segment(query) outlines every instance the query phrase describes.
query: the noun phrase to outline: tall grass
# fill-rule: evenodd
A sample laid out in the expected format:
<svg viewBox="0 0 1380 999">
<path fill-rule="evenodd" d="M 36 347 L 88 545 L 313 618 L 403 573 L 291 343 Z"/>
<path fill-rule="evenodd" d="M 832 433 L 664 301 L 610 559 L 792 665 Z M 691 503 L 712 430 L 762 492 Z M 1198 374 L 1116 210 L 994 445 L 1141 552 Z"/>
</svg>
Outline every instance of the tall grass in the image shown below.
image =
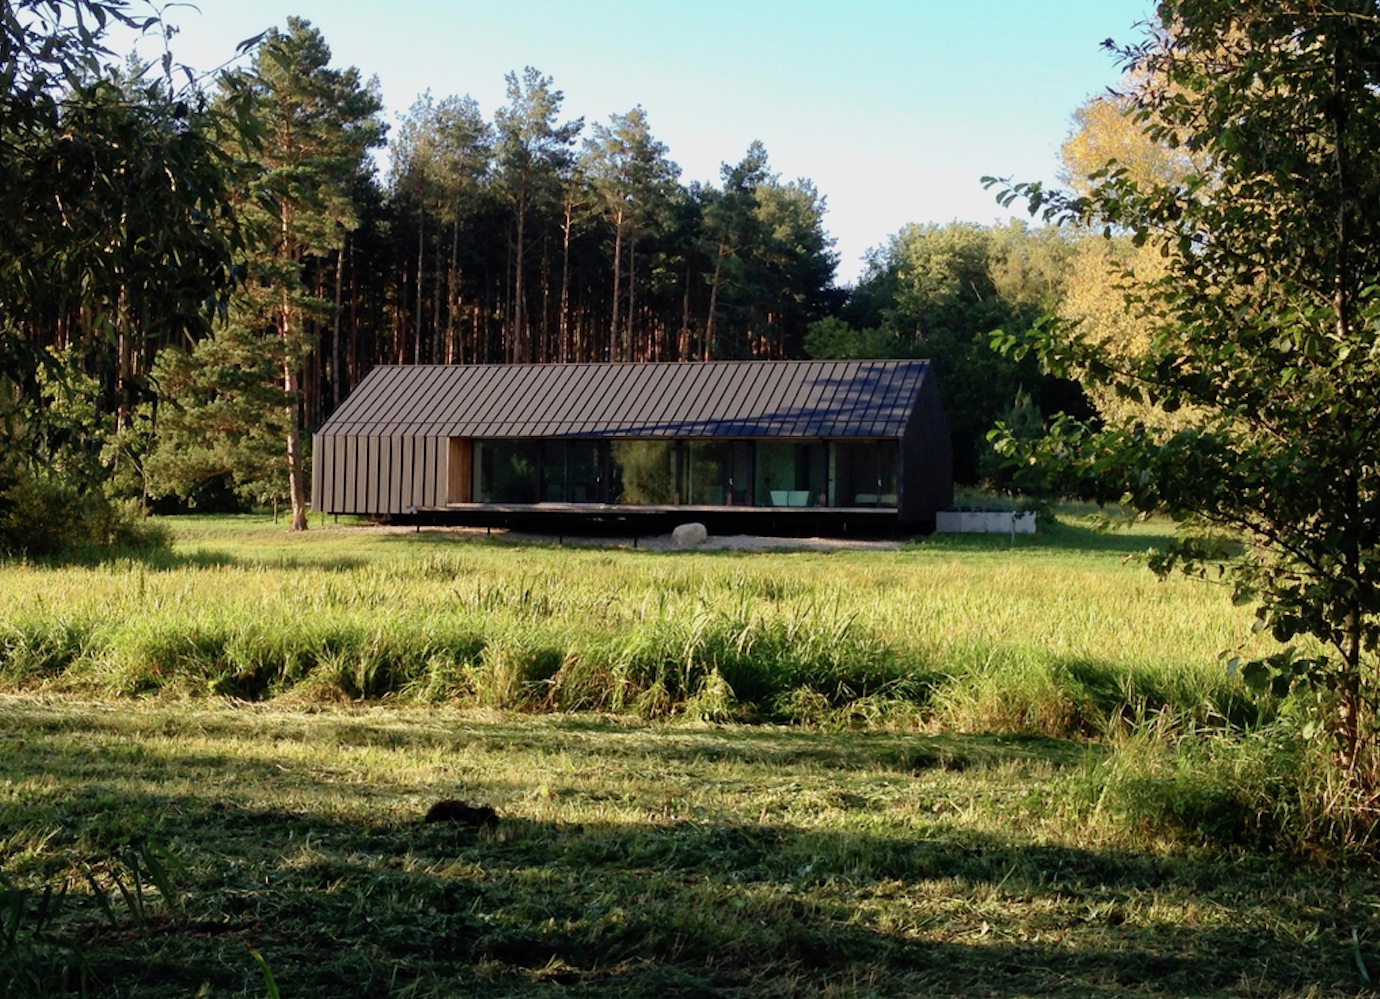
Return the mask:
<svg viewBox="0 0 1380 999">
<path fill-rule="evenodd" d="M 842 724 L 885 723 L 1084 737 L 1101 735 L 1128 713 L 1171 707 L 1196 723 L 1251 720 L 1256 709 L 1216 660 L 1247 633 L 1245 614 L 1218 589 L 1185 580 L 1159 582 L 1123 557 L 1144 542 L 1135 536 L 1112 542 L 1067 523 L 1039 540 L 935 539 L 892 552 L 682 553 L 512 545 L 437 533 L 390 534 L 333 527 L 297 537 L 244 517 L 171 520 L 178 541 L 170 554 L 84 566 L 7 565 L 0 571 L 0 685 L 121 695 L 216 695 L 244 699 L 353 700 L 385 697 L 528 710 L 581 710 Z"/>
</svg>

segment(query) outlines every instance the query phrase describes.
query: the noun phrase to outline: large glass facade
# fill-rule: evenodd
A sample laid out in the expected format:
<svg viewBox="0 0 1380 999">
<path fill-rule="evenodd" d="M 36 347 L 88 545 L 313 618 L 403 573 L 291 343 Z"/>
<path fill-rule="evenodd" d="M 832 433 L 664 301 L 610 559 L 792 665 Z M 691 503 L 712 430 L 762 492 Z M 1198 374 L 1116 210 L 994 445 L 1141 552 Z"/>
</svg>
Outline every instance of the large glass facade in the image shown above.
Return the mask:
<svg viewBox="0 0 1380 999">
<path fill-rule="evenodd" d="M 755 449 L 755 501 L 757 506 L 790 507 L 818 506 L 827 503 L 827 466 L 824 443 L 757 442 Z"/>
<path fill-rule="evenodd" d="M 899 446 L 897 441 L 835 441 L 825 442 L 722 440 L 673 441 L 663 440 L 570 440 L 477 440 L 472 443 L 472 493 L 474 502 L 518 504 L 551 503 L 606 503 L 661 506 L 856 507 L 898 507 Z"/>
<path fill-rule="evenodd" d="M 610 480 L 609 502 L 636 505 L 673 505 L 680 502 L 677 487 L 676 444 L 671 441 L 628 440 L 612 442 L 610 446 Z"/>
<path fill-rule="evenodd" d="M 588 440 L 550 440 L 542 443 L 541 494 L 544 502 L 585 503 L 602 501 L 602 449 L 599 442 Z"/>
<path fill-rule="evenodd" d="M 831 506 L 850 507 L 894 507 L 898 505 L 897 475 L 898 465 L 898 444 L 894 441 L 865 441 L 861 442 L 835 442 L 830 447 L 831 470 Z"/>
<path fill-rule="evenodd" d="M 603 482 L 604 478 L 604 449 L 598 441 L 568 441 L 566 449 L 566 501 L 575 503 L 602 502 L 604 498 Z"/>
</svg>

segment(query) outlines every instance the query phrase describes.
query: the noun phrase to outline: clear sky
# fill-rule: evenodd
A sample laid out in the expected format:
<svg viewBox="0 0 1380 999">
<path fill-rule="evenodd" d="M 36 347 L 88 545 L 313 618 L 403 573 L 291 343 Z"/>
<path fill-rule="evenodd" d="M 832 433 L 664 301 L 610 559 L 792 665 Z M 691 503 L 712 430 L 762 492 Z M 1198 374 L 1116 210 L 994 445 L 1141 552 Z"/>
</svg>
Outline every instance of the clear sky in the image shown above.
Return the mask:
<svg viewBox="0 0 1380 999">
<path fill-rule="evenodd" d="M 1115 83 L 1119 70 L 1101 40 L 1134 41 L 1153 4 L 1142 0 L 828 0 L 389 0 L 203 0 L 167 8 L 167 19 L 181 29 L 172 47 L 177 61 L 206 71 L 234 57 L 236 43 L 297 14 L 321 29 L 337 64 L 378 78 L 390 123 L 422 92 L 472 95 L 489 118 L 505 101 L 504 74 L 531 65 L 552 78 L 565 95 L 565 116 L 599 122 L 640 104 L 686 180 L 718 181 L 720 164 L 739 160 L 753 139 L 764 141 L 773 170 L 787 179 L 810 178 L 827 198 L 826 227 L 837 240 L 840 282 L 855 281 L 865 252 L 908 223 L 993 222 L 1007 216 L 978 181 L 985 174 L 1052 181 L 1071 112 L 1088 97 Z"/>
</svg>

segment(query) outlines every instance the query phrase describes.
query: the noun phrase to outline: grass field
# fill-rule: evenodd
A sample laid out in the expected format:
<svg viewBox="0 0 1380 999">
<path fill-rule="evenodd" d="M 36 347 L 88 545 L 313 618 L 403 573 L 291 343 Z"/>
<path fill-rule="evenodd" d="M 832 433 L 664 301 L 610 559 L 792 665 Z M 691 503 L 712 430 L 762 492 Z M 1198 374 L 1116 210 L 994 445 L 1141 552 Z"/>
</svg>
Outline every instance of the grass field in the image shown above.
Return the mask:
<svg viewBox="0 0 1380 999">
<path fill-rule="evenodd" d="M 213 518 L 181 521 L 175 551 L 151 561 L 120 561 L 81 568 L 15 567 L 0 575 L 0 683 L 16 687 L 127 695 L 156 691 L 323 700 L 381 696 L 502 707 L 612 710 L 656 717 L 691 711 L 727 719 L 823 721 L 921 715 L 950 729 L 1096 735 L 1123 705 L 1230 716 L 1250 709 L 1217 659 L 1248 635 L 1249 611 L 1232 607 L 1219 587 L 1180 580 L 1161 582 L 1122 559 L 1154 541 L 1153 528 L 1108 537 L 1074 525 L 1011 549 L 1002 539 L 940 538 L 896 552 L 758 554 L 615 551 L 463 541 L 442 533 L 380 534 L 340 527 L 292 537 L 260 520 Z"/>
<path fill-rule="evenodd" d="M 1102 839 L 1064 793 L 1087 767 L 1082 746 L 1039 737 L 812 732 L 776 727 L 662 726 L 594 718 L 486 716 L 446 709 L 380 708 L 307 712 L 201 704 L 122 706 L 7 699 L 0 842 L 9 875 L 30 887 L 67 881 L 76 888 L 59 920 L 60 940 L 81 948 L 95 995 L 266 995 L 250 946 L 265 957 L 284 996 L 603 995 L 687 996 L 1148 995 L 1332 996 L 1362 993 L 1361 961 L 1380 965 L 1374 918 L 1380 895 L 1371 873 L 1287 864 L 1244 852 L 1127 849 Z M 169 899 L 148 885 L 142 925 L 114 887 L 116 876 L 133 892 L 128 845 L 148 836 L 181 859 Z M 418 821 L 435 799 L 453 796 L 498 809 L 498 828 L 479 831 Z M 111 898 L 108 917 L 85 886 L 88 873 Z M 50 946 L 40 958 L 50 974 L 71 956 Z"/>
<path fill-rule="evenodd" d="M 1209 584 L 1156 580 L 1124 557 L 1153 541 L 1154 524 L 1108 537 L 1071 521 L 1036 539 L 939 538 L 895 552 L 759 554 L 584 550 L 330 528 L 297 538 L 257 519 L 181 519 L 172 553 L 82 566 L 8 565 L 0 575 L 0 867 L 0 983 L 13 995 L 66 995 L 84 966 L 89 995 L 269 996 L 258 953 L 284 996 L 1106 996 L 1366 996 L 1380 964 L 1380 886 L 1370 865 L 1338 866 L 1270 852 L 1261 814 L 1227 815 L 1221 836 L 1203 819 L 1245 809 L 1261 756 L 1225 721 L 1269 715 L 1234 686 L 1217 657 L 1246 635 L 1250 615 Z M 490 829 L 420 821 L 430 805 L 446 797 L 494 807 L 501 821 Z M 1145 732 L 1201 739 L 1201 772 L 1184 773 Z"/>
</svg>

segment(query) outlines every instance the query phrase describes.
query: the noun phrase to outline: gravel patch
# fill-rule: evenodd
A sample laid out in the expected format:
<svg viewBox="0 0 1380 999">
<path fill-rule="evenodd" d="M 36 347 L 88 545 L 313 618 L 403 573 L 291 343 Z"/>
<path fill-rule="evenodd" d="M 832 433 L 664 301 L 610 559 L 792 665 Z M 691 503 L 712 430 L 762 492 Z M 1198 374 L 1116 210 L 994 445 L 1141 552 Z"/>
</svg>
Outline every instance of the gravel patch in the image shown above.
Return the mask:
<svg viewBox="0 0 1380 999">
<path fill-rule="evenodd" d="M 633 537 L 594 537 L 532 533 L 495 528 L 448 526 L 428 526 L 420 529 L 424 533 L 453 535 L 458 538 L 501 537 L 510 542 L 538 544 L 561 544 L 574 547 L 617 549 L 673 550 L 804 551 L 868 550 L 887 551 L 900 549 L 906 541 L 889 539 L 884 540 L 812 537 L 806 538 L 762 536 L 741 534 L 724 536 L 710 535 L 706 541 L 694 548 L 676 549 L 669 534 Z M 390 534 L 413 533 L 418 528 L 398 525 L 379 525 L 350 529 Z"/>
</svg>

